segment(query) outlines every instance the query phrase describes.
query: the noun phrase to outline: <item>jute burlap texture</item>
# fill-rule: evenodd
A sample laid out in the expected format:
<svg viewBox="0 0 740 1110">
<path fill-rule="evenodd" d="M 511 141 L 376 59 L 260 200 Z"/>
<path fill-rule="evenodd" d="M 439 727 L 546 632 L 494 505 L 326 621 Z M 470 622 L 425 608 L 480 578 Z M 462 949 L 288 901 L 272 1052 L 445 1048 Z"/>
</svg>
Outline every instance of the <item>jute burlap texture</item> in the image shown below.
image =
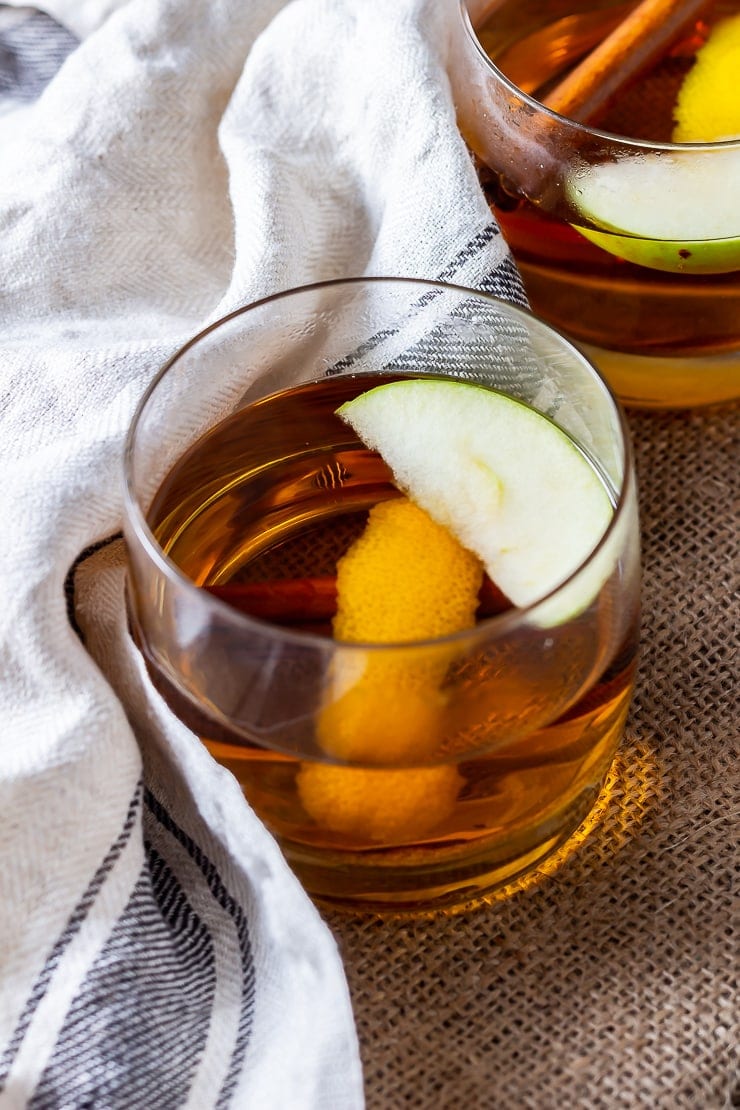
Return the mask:
<svg viewBox="0 0 740 1110">
<path fill-rule="evenodd" d="M 564 852 L 508 898 L 455 916 L 399 921 L 326 914 L 342 948 L 362 1044 L 369 1110 L 405 1107 L 509 1110 L 567 1108 L 727 1108 L 740 1105 L 740 1087 L 735 1069 L 738 1035 L 736 894 L 738 702 L 736 692 L 738 649 L 738 411 L 630 414 L 641 488 L 645 579 L 643 649 L 638 688 L 624 741 L 609 783 L 578 851 Z"/>
</svg>

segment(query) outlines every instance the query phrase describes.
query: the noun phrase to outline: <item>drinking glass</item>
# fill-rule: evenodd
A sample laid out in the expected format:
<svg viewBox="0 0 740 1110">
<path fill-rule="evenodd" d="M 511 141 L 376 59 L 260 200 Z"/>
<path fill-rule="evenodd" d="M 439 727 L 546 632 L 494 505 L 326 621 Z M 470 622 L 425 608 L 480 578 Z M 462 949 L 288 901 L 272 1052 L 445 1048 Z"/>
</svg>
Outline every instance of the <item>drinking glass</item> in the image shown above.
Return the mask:
<svg viewBox="0 0 740 1110">
<path fill-rule="evenodd" d="M 680 86 L 710 25 L 697 19 L 640 80 L 610 93 L 595 127 L 548 109 L 536 96 L 546 100 L 563 75 L 609 35 L 637 3 L 613 0 L 461 0 L 450 72 L 461 131 L 481 164 L 483 185 L 517 262 L 533 311 L 580 345 L 626 404 L 681 407 L 726 401 L 740 394 L 740 141 L 672 142 L 674 106 Z M 739 11 L 737 0 L 720 0 L 711 7 L 712 22 Z"/>
<path fill-rule="evenodd" d="M 619 741 L 633 686 L 638 631 L 639 551 L 635 482 L 629 441 L 620 407 L 589 362 L 571 344 L 527 312 L 473 290 L 408 279 L 370 278 L 323 283 L 282 293 L 234 312 L 187 343 L 158 373 L 135 413 L 125 451 L 125 532 L 129 554 L 128 593 L 131 627 L 153 680 L 175 712 L 240 782 L 247 800 L 273 833 L 306 889 L 320 902 L 384 911 L 410 911 L 465 903 L 523 873 L 564 842 L 586 816 L 599 793 Z M 410 376 L 459 379 L 504 393 L 531 407 L 571 438 L 600 478 L 615 508 L 596 548 L 559 588 L 521 610 L 490 596 L 473 628 L 443 638 L 391 643 L 348 643 L 331 638 L 335 563 L 363 527 L 370 507 L 398 494 L 387 467 L 334 413 L 340 403 L 380 383 Z M 351 717 L 352 744 L 341 740 Z"/>
</svg>

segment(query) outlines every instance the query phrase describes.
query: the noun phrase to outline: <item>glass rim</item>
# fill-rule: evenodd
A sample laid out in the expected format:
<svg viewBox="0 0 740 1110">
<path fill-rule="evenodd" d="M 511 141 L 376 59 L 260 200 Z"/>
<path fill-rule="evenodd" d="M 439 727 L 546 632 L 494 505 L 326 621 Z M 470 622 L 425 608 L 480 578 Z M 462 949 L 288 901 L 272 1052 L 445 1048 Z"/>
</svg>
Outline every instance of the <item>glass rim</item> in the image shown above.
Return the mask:
<svg viewBox="0 0 740 1110">
<path fill-rule="evenodd" d="M 460 643 L 494 631 L 504 633 L 535 618 L 538 610 L 557 598 L 598 556 L 620 524 L 635 483 L 633 451 L 625 413 L 615 394 L 588 357 L 559 331 L 527 309 L 486 292 L 433 279 L 384 276 L 357 276 L 310 283 L 273 293 L 236 308 L 195 333 L 169 357 L 155 374 L 136 406 L 126 434 L 123 453 L 123 512 L 137 539 L 149 558 L 168 580 L 223 616 L 227 616 L 233 625 L 264 634 L 269 631 L 273 637 L 286 642 L 296 642 L 309 646 L 366 652 L 408 651 Z M 614 511 L 598 542 L 572 572 L 548 592 L 526 606 L 512 608 L 485 618 L 469 628 L 440 637 L 388 642 L 361 642 L 330 639 L 317 633 L 294 630 L 245 613 L 199 586 L 163 551 L 149 525 L 134 488 L 136 436 L 149 401 L 167 374 L 189 350 L 223 326 L 254 310 L 302 293 L 343 286 L 361 286 L 366 284 L 381 285 L 397 284 L 454 292 L 485 301 L 521 317 L 529 329 L 533 322 L 537 327 L 556 336 L 598 384 L 616 416 L 621 445 L 622 484 L 616 495 Z"/>
<path fill-rule="evenodd" d="M 458 0 L 463 26 L 482 63 L 501 84 L 536 111 L 581 133 L 640 151 L 656 151 L 681 154 L 692 152 L 698 153 L 725 150 L 740 149 L 740 138 L 690 143 L 663 142 L 643 140 L 622 135 L 585 124 L 554 111 L 535 98 L 525 92 L 505 75 L 486 53 L 472 24 L 466 0 Z"/>
</svg>

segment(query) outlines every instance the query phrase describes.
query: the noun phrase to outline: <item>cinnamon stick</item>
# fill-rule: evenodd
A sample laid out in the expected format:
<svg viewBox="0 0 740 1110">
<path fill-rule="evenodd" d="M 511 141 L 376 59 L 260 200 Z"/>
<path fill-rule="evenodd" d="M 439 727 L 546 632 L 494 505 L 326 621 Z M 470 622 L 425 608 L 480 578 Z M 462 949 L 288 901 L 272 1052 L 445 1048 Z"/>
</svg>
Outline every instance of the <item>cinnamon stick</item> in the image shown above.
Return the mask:
<svg viewBox="0 0 740 1110">
<path fill-rule="evenodd" d="M 572 72 L 543 99 L 545 106 L 562 116 L 581 122 L 591 121 L 608 106 L 620 89 L 664 54 L 709 5 L 709 0 L 644 0 Z"/>
<path fill-rule="evenodd" d="M 275 623 L 283 623 L 330 620 L 336 611 L 337 599 L 335 576 L 292 579 L 279 579 L 261 582 L 208 585 L 203 587 L 210 593 L 236 608 L 252 616 Z"/>
<path fill-rule="evenodd" d="M 282 579 L 249 583 L 231 583 L 204 586 L 208 592 L 249 615 L 272 623 L 307 626 L 312 622 L 325 623 L 335 615 L 337 606 L 336 578 L 331 576 L 294 579 Z M 488 577 L 484 576 L 479 596 L 478 619 L 493 616 L 512 608 L 512 604 Z"/>
</svg>

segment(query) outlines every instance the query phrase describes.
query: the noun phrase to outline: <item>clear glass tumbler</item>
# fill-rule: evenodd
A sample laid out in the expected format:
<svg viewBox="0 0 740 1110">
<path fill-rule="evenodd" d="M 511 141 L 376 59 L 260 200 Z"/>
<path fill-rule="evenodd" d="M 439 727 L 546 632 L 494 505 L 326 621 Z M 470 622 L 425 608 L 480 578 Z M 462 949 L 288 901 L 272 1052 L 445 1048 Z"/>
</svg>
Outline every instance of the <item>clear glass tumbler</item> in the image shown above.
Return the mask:
<svg viewBox="0 0 740 1110">
<path fill-rule="evenodd" d="M 697 13 L 654 57 L 643 42 L 627 53 L 628 61 L 642 50 L 651 63 L 622 86 L 617 69 L 596 69 L 593 76 L 561 84 L 637 7 L 637 0 L 461 0 L 450 71 L 461 130 L 481 163 L 483 184 L 520 269 L 533 311 L 580 345 L 627 404 L 686 408 L 740 397 L 740 134 L 712 142 L 677 141 L 676 107 L 681 87 L 711 29 L 727 16 L 740 14 L 738 0 L 721 0 Z M 722 97 L 737 97 L 737 90 L 719 84 L 708 99 L 713 113 Z M 650 43 L 665 32 L 661 24 L 651 32 Z"/>
<path fill-rule="evenodd" d="M 274 834 L 308 892 L 324 902 L 398 912 L 464 903 L 526 871 L 567 839 L 590 810 L 602 786 L 622 731 L 633 685 L 638 633 L 639 551 L 636 494 L 629 442 L 620 408 L 592 366 L 571 344 L 526 312 L 471 290 L 414 280 L 370 278 L 303 287 L 248 306 L 198 334 L 162 368 L 136 410 L 125 453 L 125 531 L 130 558 L 129 599 L 131 626 L 154 681 L 173 709 L 239 781 L 248 801 Z M 615 511 L 597 547 L 565 583 L 527 608 L 513 609 L 491 590 L 473 628 L 440 639 L 389 643 L 347 643 L 331 638 L 336 564 L 375 504 L 398 495 L 387 467 L 334 413 L 340 403 L 379 383 L 409 376 L 455 377 L 507 394 L 545 415 L 575 442 L 607 490 Z M 374 680 L 347 699 L 368 673 Z M 352 744 L 341 741 L 351 717 Z"/>
</svg>

